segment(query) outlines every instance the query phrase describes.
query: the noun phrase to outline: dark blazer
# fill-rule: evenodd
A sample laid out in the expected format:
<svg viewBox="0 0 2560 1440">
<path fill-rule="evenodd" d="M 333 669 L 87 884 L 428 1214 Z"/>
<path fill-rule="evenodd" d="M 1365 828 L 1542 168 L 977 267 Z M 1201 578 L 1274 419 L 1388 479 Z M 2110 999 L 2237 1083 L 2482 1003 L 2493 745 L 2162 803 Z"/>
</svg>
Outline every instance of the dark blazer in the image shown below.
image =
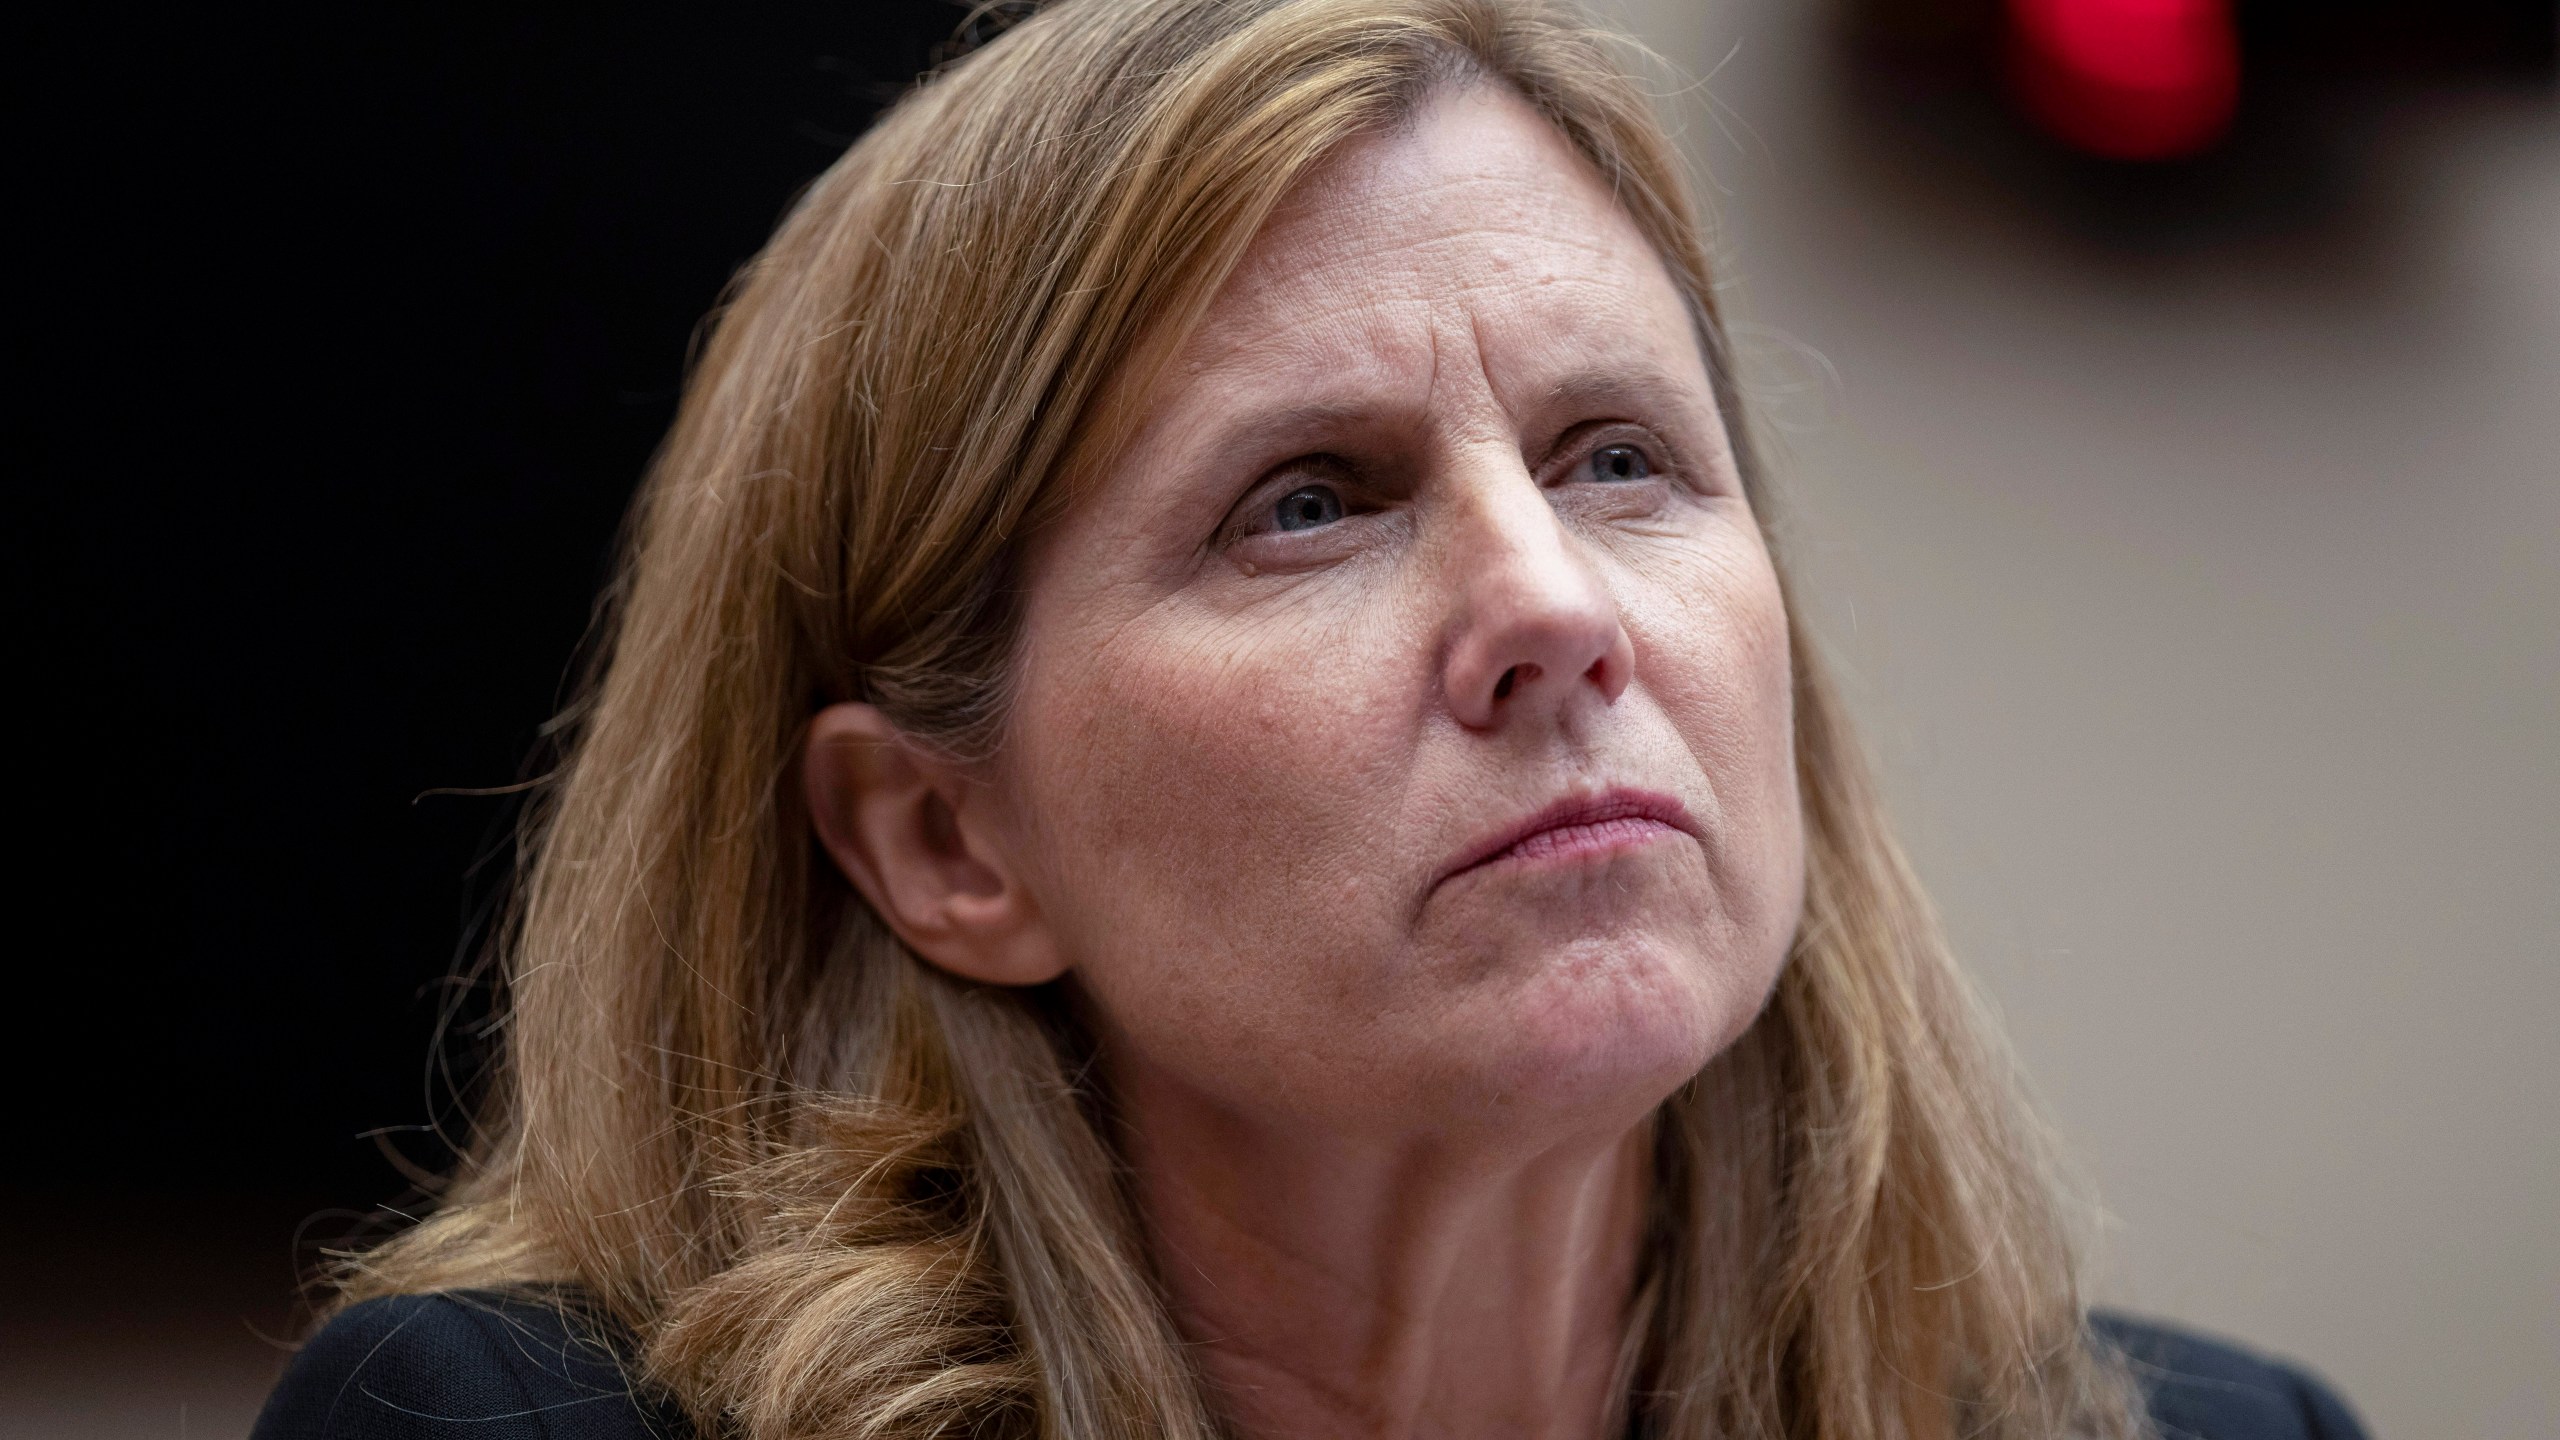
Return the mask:
<svg viewBox="0 0 2560 1440">
<path fill-rule="evenodd" d="M 293 1360 L 252 1431 L 252 1440 L 694 1440 L 694 1430 L 664 1401 L 633 1392 L 610 1329 L 571 1318 L 553 1306 L 476 1291 L 366 1301 L 336 1316 Z M 2199 1336 L 2119 1317 L 2097 1317 L 2097 1332 L 2127 1351 L 2163 1440 L 2365 1440 L 2362 1429 L 2334 1392 L 2304 1371 Z"/>
</svg>

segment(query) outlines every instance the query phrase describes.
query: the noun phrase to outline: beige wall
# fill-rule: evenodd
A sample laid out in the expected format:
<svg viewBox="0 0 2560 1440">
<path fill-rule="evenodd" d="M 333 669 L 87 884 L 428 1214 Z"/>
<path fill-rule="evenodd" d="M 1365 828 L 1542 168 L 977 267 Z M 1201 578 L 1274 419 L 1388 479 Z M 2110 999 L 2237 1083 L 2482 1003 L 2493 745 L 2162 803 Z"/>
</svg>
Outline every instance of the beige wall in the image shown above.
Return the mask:
<svg viewBox="0 0 2560 1440">
<path fill-rule="evenodd" d="M 1628 0 L 1638 26 L 1713 97 L 1691 96 L 1689 140 L 1714 179 L 1738 302 L 1782 436 L 1792 544 L 1826 638 L 1843 660 L 1908 840 L 2060 1126 L 2107 1200 L 2110 1296 L 2305 1359 L 2334 1378 L 2386 1436 L 2546 1437 L 2560 1425 L 2560 763 L 2560 130 L 2552 104 L 2476 96 L 2407 103 L 2381 125 L 2360 173 L 2371 202 L 2330 226 L 2149 258 L 2092 245 L 1843 107 L 1826 87 L 1819 7 L 1796 0 Z"/>
</svg>

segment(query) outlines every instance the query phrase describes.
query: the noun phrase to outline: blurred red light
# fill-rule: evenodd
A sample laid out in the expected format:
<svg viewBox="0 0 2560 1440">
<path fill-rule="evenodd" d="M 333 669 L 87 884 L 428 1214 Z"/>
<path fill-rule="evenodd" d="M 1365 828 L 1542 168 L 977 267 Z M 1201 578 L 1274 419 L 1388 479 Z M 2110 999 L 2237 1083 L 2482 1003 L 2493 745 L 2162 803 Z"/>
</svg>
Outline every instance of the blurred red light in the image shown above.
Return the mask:
<svg viewBox="0 0 2560 1440">
<path fill-rule="evenodd" d="M 2161 160 L 2191 154 L 2209 147 L 2229 128 L 2236 107 L 2239 82 L 2238 42 L 2228 0 L 2008 0 L 2011 73 L 2019 100 L 2030 116 L 2060 140 L 2097 155 L 2129 160 Z"/>
</svg>

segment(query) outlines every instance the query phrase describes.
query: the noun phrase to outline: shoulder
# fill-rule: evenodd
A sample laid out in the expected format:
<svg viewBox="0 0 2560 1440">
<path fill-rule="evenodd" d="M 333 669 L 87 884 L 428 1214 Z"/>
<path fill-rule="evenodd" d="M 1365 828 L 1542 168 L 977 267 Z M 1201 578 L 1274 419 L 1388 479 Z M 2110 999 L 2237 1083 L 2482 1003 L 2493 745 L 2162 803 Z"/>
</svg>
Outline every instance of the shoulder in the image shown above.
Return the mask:
<svg viewBox="0 0 2560 1440">
<path fill-rule="evenodd" d="M 333 1317 L 293 1359 L 260 1415 L 251 1440 L 642 1440 L 689 1440 L 691 1431 L 674 1411 L 635 1389 L 613 1331 L 560 1302 L 488 1292 L 461 1291 L 383 1298 L 358 1304 Z"/>
<path fill-rule="evenodd" d="M 2259 1355 L 2231 1343 L 2158 1323 L 2104 1312 L 2091 1316 L 2092 1331 L 2124 1357 L 2162 1440 L 2368 1440 L 2364 1430 L 2340 1397 L 2317 1377 L 2288 1363 Z"/>
</svg>

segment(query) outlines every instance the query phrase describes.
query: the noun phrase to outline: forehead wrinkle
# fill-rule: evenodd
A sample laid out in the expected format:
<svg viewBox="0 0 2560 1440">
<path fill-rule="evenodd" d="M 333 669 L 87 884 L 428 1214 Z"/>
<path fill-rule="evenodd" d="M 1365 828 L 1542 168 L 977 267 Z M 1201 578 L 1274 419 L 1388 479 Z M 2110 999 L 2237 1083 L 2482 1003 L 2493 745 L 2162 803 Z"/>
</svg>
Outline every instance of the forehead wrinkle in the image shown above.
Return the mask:
<svg viewBox="0 0 2560 1440">
<path fill-rule="evenodd" d="M 1381 156 L 1397 163 L 1348 165 L 1326 172 L 1274 217 L 1193 338 L 1187 372 L 1197 377 L 1222 368 L 1235 352 L 1280 350 L 1336 373 L 1354 350 L 1382 360 L 1398 348 L 1390 338 L 1401 307 L 1414 306 L 1426 326 L 1451 305 L 1466 307 L 1482 355 L 1481 311 L 1511 308 L 1550 312 L 1568 306 L 1591 318 L 1624 308 L 1624 291 L 1662 281 L 1659 263 L 1627 218 L 1570 150 L 1523 164 L 1496 163 L 1454 176 L 1434 173 L 1439 157 L 1408 157 L 1392 147 Z M 1534 196 L 1597 206 L 1599 223 L 1587 226 L 1543 226 L 1517 218 L 1557 208 L 1519 203 L 1524 189 Z M 1492 203 L 1441 203 L 1445 194 L 1490 188 Z M 1451 248 L 1471 251 L 1455 285 L 1441 258 Z M 1419 168 L 1431 183 L 1398 185 L 1394 182 Z M 1436 377 L 1440 335 L 1426 336 Z M 1628 242 L 1644 260 L 1629 267 Z"/>
<path fill-rule="evenodd" d="M 1361 271 L 1356 258 L 1328 264 L 1325 271 L 1351 270 L 1372 283 L 1362 286 L 1336 283 L 1330 274 L 1299 272 L 1297 289 L 1322 288 L 1328 301 L 1320 306 L 1291 303 L 1280 290 L 1247 296 L 1196 332 L 1177 371 L 1189 381 L 1276 371 L 1293 363 L 1337 377 L 1347 368 L 1394 370 L 1398 354 L 1409 349 L 1429 357 L 1435 377 L 1445 330 L 1463 313 L 1479 356 L 1491 352 L 1487 334 L 1515 349 L 1522 344 L 1510 332 L 1552 336 L 1595 325 L 1638 324 L 1652 340 L 1661 338 L 1656 310 L 1679 307 L 1666 279 L 1626 265 L 1621 247 L 1597 243 L 1584 248 L 1605 262 L 1582 274 L 1557 274 L 1554 267 L 1489 269 L 1459 283 L 1418 284 L 1412 274 Z M 1660 296 L 1630 294 L 1660 286 Z"/>
<path fill-rule="evenodd" d="M 1346 289 L 1366 294 L 1384 289 L 1402 296 L 1428 293 L 1415 283 L 1438 257 L 1450 251 L 1481 252 L 1481 260 L 1465 266 L 1478 274 L 1473 289 L 1495 276 L 1521 284 L 1536 279 L 1561 280 L 1583 273 L 1579 262 L 1599 261 L 1597 268 L 1626 276 L 1628 268 L 1612 233 L 1620 226 L 1605 222 L 1573 231 L 1552 231 L 1509 219 L 1515 204 L 1499 218 L 1435 217 L 1436 232 L 1423 235 L 1393 233 L 1344 234 L 1358 227 L 1338 227 L 1329 241 L 1275 243 L 1260 254 L 1249 254 L 1249 268 L 1239 272 L 1210 313 L 1269 311 L 1277 298 L 1310 288 Z"/>
<path fill-rule="evenodd" d="M 1415 408 L 1474 438 L 1491 438 L 1493 427 L 1571 408 L 1616 405 L 1704 417 L 1702 377 L 1681 378 L 1665 343 L 1686 357 L 1686 341 L 1662 328 L 1656 306 L 1636 303 L 1629 284 L 1578 277 L 1547 285 L 1520 278 L 1467 286 L 1410 308 L 1353 296 L 1312 323 L 1270 326 L 1230 338 L 1188 367 L 1184 385 L 1173 407 L 1183 420 L 1163 433 L 1180 449 L 1212 440 L 1223 449 L 1257 450 Z M 1231 420 L 1219 412 L 1221 394 L 1278 387 L 1282 395 Z M 1599 342 L 1629 326 L 1639 336 L 1633 345 Z M 1402 355 L 1425 361 L 1418 378 Z M 1504 377 L 1525 368 L 1531 373 L 1511 384 Z"/>
<path fill-rule="evenodd" d="M 1352 409 L 1371 419 L 1415 404 L 1442 410 L 1460 343 L 1474 352 L 1475 389 L 1516 420 L 1571 396 L 1538 394 L 1564 384 L 1547 378 L 1563 369 L 1666 368 L 1665 341 L 1691 351 L 1684 308 L 1660 258 L 1585 159 L 1514 98 L 1486 97 L 1521 110 L 1539 138 L 1484 148 L 1452 148 L 1428 120 L 1353 146 L 1317 170 L 1270 218 L 1190 336 L 1167 377 L 1153 439 L 1181 449 L 1255 441 L 1270 432 L 1343 422 Z M 1228 424 L 1222 410 L 1297 415 Z M 1671 337 L 1654 311 L 1666 306 L 1684 317 Z"/>
<path fill-rule="evenodd" d="M 1203 345 L 1196 347 L 1184 368 L 1190 376 L 1209 377 L 1223 372 L 1278 368 L 1276 362 L 1295 359 L 1337 371 L 1349 356 L 1385 358 L 1397 350 L 1397 332 L 1405 328 L 1390 313 L 1412 302 L 1406 297 L 1384 297 L 1343 286 L 1330 286 L 1326 304 L 1319 306 L 1280 304 L 1261 307 L 1262 314 L 1220 326 L 1222 333 L 1212 337 L 1204 326 Z"/>
<path fill-rule="evenodd" d="M 1251 324 L 1233 322 L 1203 327 L 1180 368 L 1181 384 L 1174 400 L 1217 396 L 1222 392 L 1282 388 L 1296 393 L 1281 405 L 1302 408 L 1354 393 L 1407 388 L 1414 361 L 1429 358 L 1430 337 L 1417 337 L 1399 302 L 1333 285 L 1330 303 L 1318 310 L 1284 304 L 1270 307 Z"/>
</svg>

